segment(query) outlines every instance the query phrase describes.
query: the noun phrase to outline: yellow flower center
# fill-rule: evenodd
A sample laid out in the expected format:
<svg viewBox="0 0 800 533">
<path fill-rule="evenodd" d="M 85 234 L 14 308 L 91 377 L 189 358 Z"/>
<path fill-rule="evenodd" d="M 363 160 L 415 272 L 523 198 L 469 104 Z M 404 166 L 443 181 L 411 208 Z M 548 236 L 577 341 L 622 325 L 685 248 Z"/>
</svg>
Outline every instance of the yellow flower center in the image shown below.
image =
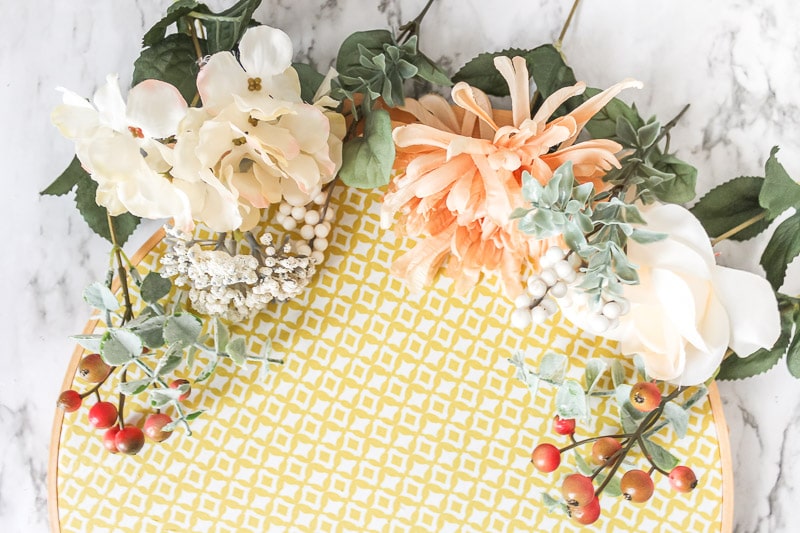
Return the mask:
<svg viewBox="0 0 800 533">
<path fill-rule="evenodd" d="M 261 81 L 262 81 L 260 77 L 255 77 L 257 78 L 248 78 L 248 90 L 251 91 L 260 91 L 262 88 Z"/>
<path fill-rule="evenodd" d="M 251 116 L 248 118 L 248 122 L 254 127 L 258 125 L 259 121 L 259 120 Z"/>
<path fill-rule="evenodd" d="M 246 138 L 244 137 L 238 137 L 240 138 L 236 138 L 232 139 L 232 143 L 236 146 L 240 146 L 246 143 Z"/>
</svg>

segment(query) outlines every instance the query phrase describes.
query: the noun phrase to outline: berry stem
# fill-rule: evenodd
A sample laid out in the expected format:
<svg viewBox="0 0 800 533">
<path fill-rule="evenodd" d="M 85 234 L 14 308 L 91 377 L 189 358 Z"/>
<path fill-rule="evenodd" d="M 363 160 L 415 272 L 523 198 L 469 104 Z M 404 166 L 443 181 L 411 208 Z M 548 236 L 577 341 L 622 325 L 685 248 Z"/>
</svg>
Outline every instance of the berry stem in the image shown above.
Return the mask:
<svg viewBox="0 0 800 533">
<path fill-rule="evenodd" d="M 615 452 L 600 466 L 594 471 L 590 477 L 593 481 L 599 473 L 606 468 L 611 465 L 611 463 L 619 459 L 619 457 L 623 450 L 623 448 L 621 448 Z"/>
<path fill-rule="evenodd" d="M 118 397 L 118 418 L 120 430 L 124 429 L 124 414 L 125 396 L 120 389 Z M 127 372 L 127 368 L 124 368 L 120 377 L 120 382 L 121 384 L 126 382 Z"/>
<path fill-rule="evenodd" d="M 99 393 L 98 390 L 113 373 L 118 367 L 112 366 L 109 371 L 108 375 L 101 381 L 93 387 L 80 395 L 81 399 L 83 399 L 89 396 L 94 393 L 97 393 L 98 397 L 98 401 L 100 401 Z"/>
<path fill-rule="evenodd" d="M 664 475 L 669 477 L 669 472 L 667 472 L 656 465 L 652 458 L 652 455 L 648 451 L 646 447 L 644 439 L 640 436 L 637 440 L 642 451 L 651 466 L 651 474 L 653 470 L 655 470 Z"/>
<path fill-rule="evenodd" d="M 134 359 L 134 361 L 145 373 L 148 377 L 156 380 L 160 385 L 166 389 L 168 389 L 169 385 L 159 377 L 156 377 L 152 369 L 139 359 Z M 175 407 L 179 417 L 186 429 L 188 436 L 192 436 L 192 432 L 190 426 L 185 418 L 185 413 L 179 401 L 173 401 L 172 403 Z"/>
<path fill-rule="evenodd" d="M 559 449 L 560 453 L 567 451 L 581 445 L 598 440 L 602 438 L 609 437 L 619 439 L 629 439 L 636 435 L 625 433 L 627 434 L 607 435 L 603 435 L 584 439 L 577 441 L 573 439 L 573 443 L 564 447 Z"/>
</svg>

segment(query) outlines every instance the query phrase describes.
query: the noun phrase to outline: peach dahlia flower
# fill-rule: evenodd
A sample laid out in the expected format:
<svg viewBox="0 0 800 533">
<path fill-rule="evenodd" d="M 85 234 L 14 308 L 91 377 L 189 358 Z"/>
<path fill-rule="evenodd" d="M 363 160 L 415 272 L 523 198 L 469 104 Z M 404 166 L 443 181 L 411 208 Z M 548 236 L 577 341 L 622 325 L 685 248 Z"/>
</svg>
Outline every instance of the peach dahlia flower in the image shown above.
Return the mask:
<svg viewBox="0 0 800 533">
<path fill-rule="evenodd" d="M 417 100 L 407 99 L 403 109 L 420 122 L 397 127 L 393 133 L 397 151 L 394 177 L 382 204 L 381 224 L 384 229 L 389 228 L 396 213 L 401 213 L 395 227 L 397 234 L 423 238 L 393 263 L 392 272 L 416 291 L 429 284 L 440 267 L 450 258 L 445 274 L 455 279 L 457 292 L 464 292 L 476 284 L 482 272 L 500 272 L 506 294 L 512 298 L 521 292 L 521 269 L 547 249 L 548 243 L 518 231 L 509 216 L 515 208 L 524 206 L 521 190 L 522 173 L 526 171 L 542 183 L 548 183 L 557 167 L 570 160 L 578 182 L 593 182 L 598 190 L 604 188 L 602 177 L 619 163 L 615 155 L 622 147 L 613 141 L 601 139 L 575 143 L 578 135 L 589 120 L 623 89 L 642 86 L 637 80 L 625 80 L 589 99 L 567 115 L 547 122 L 554 111 L 569 98 L 584 93 L 584 82 L 560 89 L 544 101 L 539 110 L 531 117 L 528 72 L 524 58 L 497 57 L 493 62 L 510 87 L 512 112 L 494 112 L 486 94 L 462 81 L 452 88 L 452 99 L 459 108 L 453 108 L 439 95 L 428 95 Z"/>
</svg>

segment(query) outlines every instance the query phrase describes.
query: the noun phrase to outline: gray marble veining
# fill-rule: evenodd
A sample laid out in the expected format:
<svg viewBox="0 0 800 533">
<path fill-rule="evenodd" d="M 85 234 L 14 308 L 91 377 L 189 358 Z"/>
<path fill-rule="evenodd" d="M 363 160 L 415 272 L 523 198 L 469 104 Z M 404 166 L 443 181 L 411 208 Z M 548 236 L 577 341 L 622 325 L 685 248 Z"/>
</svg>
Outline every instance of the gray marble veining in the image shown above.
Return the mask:
<svg viewBox="0 0 800 533">
<path fill-rule="evenodd" d="M 45 474 L 53 408 L 72 346 L 66 336 L 80 330 L 88 314 L 79 297 L 85 284 L 102 275 L 108 246 L 90 234 L 68 199 L 40 198 L 37 194 L 72 158 L 71 146 L 50 125 L 49 114 L 59 97 L 54 88 L 63 85 L 88 96 L 109 73 L 118 72 L 123 82 L 129 80 L 143 30 L 155 21 L 170 2 L 107 0 L 3 2 L 0 29 L 4 44 L 0 49 L 0 149 L 7 165 L 0 176 L 4 191 L 0 329 L 4 344 L 0 382 L 0 528 L 5 533 L 47 531 Z M 693 106 L 673 133 L 672 146 L 700 169 L 700 192 L 737 175 L 759 175 L 771 145 L 781 144 L 780 158 L 793 176 L 800 176 L 800 39 L 797 34 L 800 4 L 791 0 L 766 3 L 753 0 L 644 2 L 633 0 L 584 0 L 564 43 L 564 52 L 579 78 L 603 87 L 629 76 L 645 81 L 645 89 L 629 95 L 644 111 L 668 120 L 688 101 Z M 730 431 L 736 481 L 736 533 L 800 531 L 800 517 L 794 507 L 800 499 L 800 387 L 782 365 L 755 380 L 721 384 Z M 423 28 L 422 48 L 453 71 L 479 51 L 540 45 L 556 38 L 570 2 L 442 0 L 433 5 Z M 398 25 L 418 13 L 424 0 L 265 0 L 257 17 L 290 33 L 298 58 L 323 69 L 331 64 L 342 37 L 354 30 Z M 722 245 L 721 262 L 758 272 L 757 259 L 766 241 Z M 800 292 L 800 268 L 791 267 L 786 291 Z M 156 226 L 151 224 L 141 230 L 128 246 L 133 251 Z"/>
</svg>

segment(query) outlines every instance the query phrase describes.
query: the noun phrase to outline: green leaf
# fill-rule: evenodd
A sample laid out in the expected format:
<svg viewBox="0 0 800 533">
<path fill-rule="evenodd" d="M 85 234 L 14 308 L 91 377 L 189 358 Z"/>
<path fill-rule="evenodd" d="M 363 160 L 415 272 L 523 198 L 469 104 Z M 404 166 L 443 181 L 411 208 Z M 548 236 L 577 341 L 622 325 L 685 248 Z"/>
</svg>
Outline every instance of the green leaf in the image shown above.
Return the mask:
<svg viewBox="0 0 800 533">
<path fill-rule="evenodd" d="M 171 288 L 172 284 L 170 280 L 155 272 L 149 272 L 144 279 L 141 286 L 140 291 L 141 298 L 148 303 L 155 303 L 160 299 L 168 294 Z"/>
<path fill-rule="evenodd" d="M 149 378 L 145 378 L 143 379 L 121 383 L 118 384 L 118 391 L 124 395 L 128 396 L 133 395 L 139 394 L 147 389 L 153 381 Z"/>
<path fill-rule="evenodd" d="M 169 83 L 177 88 L 187 102 L 191 102 L 197 92 L 196 85 L 196 78 L 199 71 L 195 49 L 191 38 L 184 34 L 179 33 L 171 35 L 142 51 L 139 57 L 134 63 L 132 86 L 148 79 L 155 79 Z"/>
<path fill-rule="evenodd" d="M 465 82 L 470 85 L 479 89 L 488 94 L 501 97 L 509 95 L 509 89 L 505 80 L 496 68 L 494 64 L 494 58 L 503 56 L 512 58 L 517 56 L 521 56 L 525 57 L 531 50 L 525 50 L 517 48 L 510 48 L 499 52 L 489 53 L 482 53 L 469 61 L 452 77 L 453 82 Z"/>
<path fill-rule="evenodd" d="M 792 341 L 787 350 L 786 363 L 790 374 L 796 378 L 800 379 L 800 325 L 798 325 L 798 318 L 797 314 L 795 320 L 796 321 L 795 332 Z"/>
<path fill-rule="evenodd" d="M 206 30 L 207 44 L 207 54 L 213 54 L 217 52 L 232 50 L 240 40 L 251 23 L 252 16 L 257 7 L 261 4 L 261 0 L 241 0 L 229 8 L 209 17 L 204 17 L 201 21 Z"/>
<path fill-rule="evenodd" d="M 601 359 L 590 359 L 586 365 L 585 372 L 586 390 L 587 394 L 591 394 L 599 379 L 608 367 L 607 363 Z"/>
<path fill-rule="evenodd" d="M 120 304 L 113 292 L 101 282 L 93 282 L 84 290 L 83 295 L 84 300 L 91 306 L 102 311 L 115 311 L 120 308 Z"/>
<path fill-rule="evenodd" d="M 352 187 L 368 189 L 385 186 L 389 181 L 395 155 L 395 147 L 392 137 L 391 120 L 388 113 L 384 110 L 374 110 L 366 116 L 364 136 L 352 139 L 344 145 L 342 154 L 343 162 L 340 172 L 340 176 L 345 184 Z"/>
<path fill-rule="evenodd" d="M 679 438 L 683 438 L 686 436 L 688 429 L 689 418 L 686 410 L 680 406 L 672 402 L 665 403 L 664 414 L 665 418 L 672 426 Z"/>
<path fill-rule="evenodd" d="M 708 389 L 704 386 L 699 386 L 698 390 L 682 405 L 683 409 L 688 411 L 708 395 Z"/>
<path fill-rule="evenodd" d="M 416 77 L 437 85 L 446 86 L 450 86 L 453 84 L 447 75 L 442 69 L 426 56 L 420 52 L 419 52 L 409 58 L 417 69 Z"/>
<path fill-rule="evenodd" d="M 237 337 L 228 342 L 226 353 L 228 354 L 237 366 L 242 366 L 246 360 L 246 345 L 244 337 Z"/>
<path fill-rule="evenodd" d="M 652 460 L 657 467 L 668 472 L 672 470 L 679 463 L 678 459 L 665 449 L 648 439 L 644 439 L 645 441 L 646 450 L 642 450 L 646 457 Z"/>
<path fill-rule="evenodd" d="M 572 449 L 575 451 L 575 457 L 577 468 L 581 474 L 589 476 L 594 472 L 594 468 L 589 465 L 582 456 L 576 449 Z"/>
<path fill-rule="evenodd" d="M 165 37 L 166 31 L 168 27 L 189 13 L 200 4 L 195 0 L 178 0 L 171 5 L 166 16 L 150 28 L 143 38 L 143 47 L 152 46 L 156 44 Z"/>
<path fill-rule="evenodd" d="M 145 346 L 151 349 L 157 349 L 164 345 L 163 331 L 166 317 L 162 316 L 153 316 L 139 324 L 133 325 L 129 322 L 128 328 L 139 336 Z"/>
<path fill-rule="evenodd" d="M 640 377 L 642 381 L 649 381 L 650 379 L 647 373 L 644 358 L 639 354 L 635 354 L 633 358 L 635 368 Z"/>
<path fill-rule="evenodd" d="M 691 208 L 691 212 L 697 217 L 710 237 L 717 237 L 749 220 L 762 215 L 766 212 L 759 203 L 759 195 L 765 180 L 763 178 L 742 176 L 728 181 L 712 189 L 706 194 Z M 768 227 L 769 219 L 765 218 L 730 237 L 733 240 L 742 241 L 754 237 Z"/>
<path fill-rule="evenodd" d="M 109 330 L 105 333 L 101 342 L 100 353 L 106 363 L 113 366 L 118 366 L 127 363 L 140 356 L 142 352 L 143 346 L 140 338 L 134 333 L 125 329 L 115 328 Z"/>
<path fill-rule="evenodd" d="M 548 352 L 543 357 L 539 367 L 539 378 L 555 385 L 559 385 L 563 383 L 565 376 L 567 364 L 567 357 L 563 355 L 552 352 Z M 575 418 L 573 417 L 565 417 L 568 418 Z"/>
<path fill-rule="evenodd" d="M 622 495 L 620 483 L 620 479 L 618 476 L 614 476 L 608 483 L 604 489 L 603 493 L 611 497 L 618 497 Z M 602 484 L 607 477 L 605 473 L 602 472 L 597 475 L 596 479 L 596 483 L 598 486 Z"/>
<path fill-rule="evenodd" d="M 214 372 L 219 362 L 219 358 L 214 355 L 207 365 L 200 374 L 195 380 L 196 384 L 197 383 L 207 380 Z"/>
<path fill-rule="evenodd" d="M 672 155 L 665 155 L 655 162 L 654 166 L 657 170 L 674 175 L 675 177 L 652 186 L 651 190 L 659 200 L 669 203 L 685 203 L 694 199 L 696 195 L 697 169 Z"/>
<path fill-rule="evenodd" d="M 624 368 L 622 364 L 618 359 L 614 359 L 611 364 L 612 382 L 615 389 L 621 385 L 625 383 L 625 373 Z"/>
<path fill-rule="evenodd" d="M 83 168 L 76 155 L 65 170 L 57 177 L 55 181 L 39 193 L 42 195 L 63 196 L 73 190 L 78 183 L 81 177 L 88 177 L 88 173 Z"/>
<path fill-rule="evenodd" d="M 760 263 L 766 272 L 767 279 L 776 291 L 782 286 L 788 266 L 800 253 L 800 210 L 784 221 L 776 228 L 761 257 Z"/>
<path fill-rule="evenodd" d="M 735 355 L 730 356 L 723 360 L 716 378 L 720 380 L 733 380 L 747 378 L 765 372 L 775 366 L 787 350 L 791 339 L 792 330 L 795 322 L 795 308 L 790 301 L 779 299 L 780 308 L 781 334 L 771 349 L 761 349 L 746 357 L 742 358 Z"/>
<path fill-rule="evenodd" d="M 164 327 L 164 338 L 167 344 L 181 343 L 185 346 L 190 346 L 196 342 L 199 337 L 202 330 L 202 323 L 199 318 L 189 313 L 179 313 L 167 318 Z"/>
<path fill-rule="evenodd" d="M 363 66 L 360 60 L 362 56 L 362 50 L 358 47 L 360 46 L 367 50 L 368 55 L 373 56 L 382 54 L 384 50 L 384 44 L 389 45 L 394 44 L 394 39 L 389 31 L 385 30 L 370 30 L 364 31 L 356 32 L 347 37 L 342 43 L 338 52 L 336 62 L 336 69 L 340 76 L 342 75 L 355 78 L 371 75 L 371 70 Z"/>
<path fill-rule="evenodd" d="M 547 44 L 533 49 L 524 55 L 529 72 L 534 81 L 537 90 L 543 99 L 545 99 L 561 88 L 573 85 L 577 83 L 573 70 L 565 63 L 561 54 L 553 45 Z M 580 102 L 580 97 L 568 101 L 565 107 L 565 111 L 572 111 Z M 556 112 L 555 117 L 564 114 L 563 112 Z"/>
<path fill-rule="evenodd" d="M 548 513 L 551 513 L 555 511 L 560 511 L 566 514 L 568 509 L 566 504 L 562 501 L 556 499 L 546 493 L 542 492 L 542 502 Z"/>
<path fill-rule="evenodd" d="M 776 154 L 779 150 L 777 146 L 772 148 L 770 155 L 765 165 L 765 182 L 759 196 L 760 205 L 769 212 L 769 218 L 775 218 L 787 209 L 792 208 L 800 210 L 800 184 L 793 180 L 776 158 Z"/>
<path fill-rule="evenodd" d="M 76 207 L 90 228 L 97 234 L 112 243 L 109 229 L 106 208 L 97 205 L 96 200 L 97 183 L 85 172 L 78 179 L 75 197 Z M 112 218 L 118 245 L 123 246 L 140 222 L 140 218 L 127 213 Z"/>
<path fill-rule="evenodd" d="M 293 63 L 292 66 L 298 74 L 301 90 L 301 97 L 304 102 L 313 103 L 315 95 L 325 77 L 315 69 L 309 65 L 304 63 Z"/>
<path fill-rule="evenodd" d="M 585 418 L 588 414 L 588 410 L 584 391 L 580 383 L 571 379 L 567 379 L 559 387 L 555 398 L 557 414 L 563 418 Z"/>
<path fill-rule="evenodd" d="M 149 398 L 151 406 L 155 408 L 162 408 L 174 402 L 179 402 L 180 396 L 189 391 L 190 387 L 189 383 L 184 383 L 174 389 L 172 388 L 165 388 L 151 389 L 149 393 Z"/>
<path fill-rule="evenodd" d="M 90 334 L 86 335 L 74 335 L 69 337 L 74 340 L 81 346 L 90 352 L 97 353 L 100 351 L 101 343 L 102 337 L 103 339 L 103 334 Z"/>
<path fill-rule="evenodd" d="M 616 98 L 614 98 L 591 119 L 587 124 L 585 128 L 593 138 L 597 139 L 601 138 L 610 139 L 615 137 L 617 121 L 619 117 L 624 117 L 636 130 L 644 125 L 644 121 L 640 116 L 635 106 L 631 106 Z M 592 88 L 587 88 L 583 95 L 586 100 L 602 92 L 600 89 Z"/>
<path fill-rule="evenodd" d="M 169 374 L 177 368 L 182 361 L 182 357 L 183 345 L 180 343 L 176 343 L 169 347 L 164 354 L 159 360 L 153 372 L 154 376 L 161 376 Z"/>
<path fill-rule="evenodd" d="M 214 328 L 215 337 L 214 338 L 216 352 L 225 352 L 230 338 L 230 333 L 228 327 L 217 317 L 215 317 Z"/>
<path fill-rule="evenodd" d="M 616 130 L 616 137 L 625 145 L 631 147 L 637 146 L 638 142 L 636 129 L 632 125 L 630 121 L 624 116 L 617 117 Z"/>
<path fill-rule="evenodd" d="M 642 149 L 646 149 L 652 146 L 655 142 L 661 130 L 660 124 L 656 121 L 654 121 L 639 128 L 636 133 L 637 140 L 639 145 Z"/>
</svg>

